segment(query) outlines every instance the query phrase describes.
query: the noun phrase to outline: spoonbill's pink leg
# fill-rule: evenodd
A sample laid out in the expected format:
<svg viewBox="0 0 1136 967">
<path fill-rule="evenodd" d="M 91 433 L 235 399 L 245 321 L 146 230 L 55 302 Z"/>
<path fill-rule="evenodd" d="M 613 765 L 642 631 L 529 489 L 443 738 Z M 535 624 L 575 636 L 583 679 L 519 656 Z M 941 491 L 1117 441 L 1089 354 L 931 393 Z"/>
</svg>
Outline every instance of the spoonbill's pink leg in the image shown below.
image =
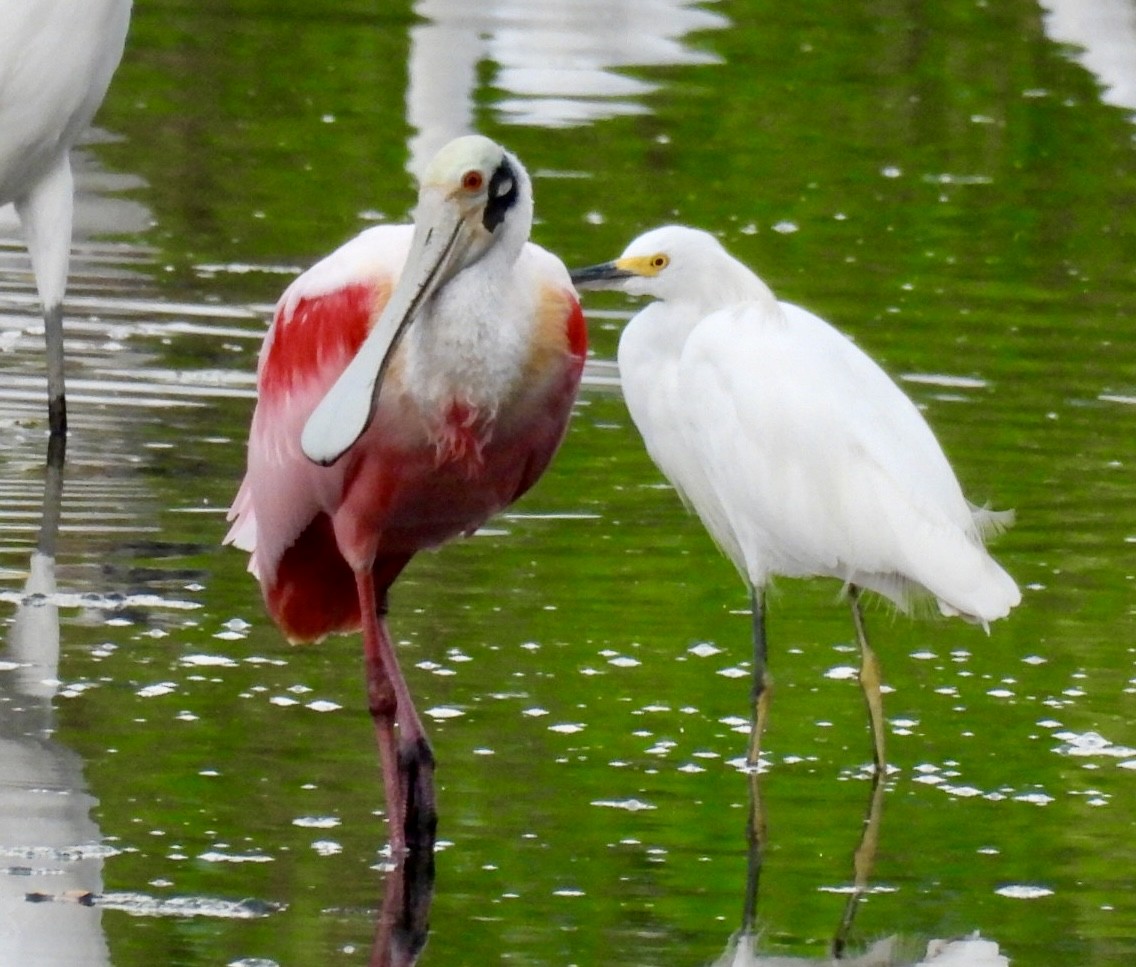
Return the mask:
<svg viewBox="0 0 1136 967">
<path fill-rule="evenodd" d="M 424 833 L 432 836 L 436 823 L 433 753 L 399 666 L 385 623 L 387 589 L 408 558 L 377 564 L 374 572 L 356 574 L 356 581 L 363 626 L 365 670 L 369 709 L 374 722 L 380 754 L 390 830 L 392 854 L 397 858 L 406 850 L 409 836 L 413 845 L 418 845 Z"/>
</svg>

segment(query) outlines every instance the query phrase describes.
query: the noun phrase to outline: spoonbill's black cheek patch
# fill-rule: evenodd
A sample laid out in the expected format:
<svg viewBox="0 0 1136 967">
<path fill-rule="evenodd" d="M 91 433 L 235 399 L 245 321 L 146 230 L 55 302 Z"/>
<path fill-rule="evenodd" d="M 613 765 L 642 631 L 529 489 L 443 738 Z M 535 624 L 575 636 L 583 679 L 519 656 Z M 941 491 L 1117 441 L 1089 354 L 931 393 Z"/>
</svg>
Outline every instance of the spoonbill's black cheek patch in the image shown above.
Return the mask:
<svg viewBox="0 0 1136 967">
<path fill-rule="evenodd" d="M 507 213 L 515 204 L 519 196 L 517 180 L 515 173 L 507 160 L 503 160 L 491 177 L 488 190 L 488 197 L 483 216 L 483 226 L 492 233 L 503 221 Z"/>
</svg>

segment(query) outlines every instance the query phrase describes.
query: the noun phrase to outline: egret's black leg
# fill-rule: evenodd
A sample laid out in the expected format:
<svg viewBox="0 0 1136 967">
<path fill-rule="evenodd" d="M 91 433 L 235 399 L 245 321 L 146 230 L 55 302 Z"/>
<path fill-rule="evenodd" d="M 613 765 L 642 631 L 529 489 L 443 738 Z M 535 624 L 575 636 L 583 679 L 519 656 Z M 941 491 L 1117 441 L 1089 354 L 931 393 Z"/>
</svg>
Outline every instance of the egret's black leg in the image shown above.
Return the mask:
<svg viewBox="0 0 1136 967">
<path fill-rule="evenodd" d="M 869 644 L 866 633 L 860 603 L 860 589 L 854 586 L 849 586 L 849 593 L 854 625 L 861 654 L 861 663 L 859 679 L 868 707 L 874 743 L 874 762 L 877 773 L 884 773 L 886 766 L 884 724 L 881 688 L 882 675 L 879 660 Z"/>
<path fill-rule="evenodd" d="M 747 763 L 753 770 L 759 764 L 760 747 L 767 715 L 772 683 L 767 668 L 767 647 L 764 614 L 764 589 L 754 588 L 752 592 L 752 610 L 753 658 L 751 700 L 752 709 L 751 730 Z"/>
<path fill-rule="evenodd" d="M 750 769 L 746 777 L 749 785 L 749 812 L 746 831 L 747 847 L 747 871 L 742 920 L 742 936 L 753 936 L 756 931 L 756 919 L 760 877 L 763 868 L 764 852 L 767 839 L 767 828 L 765 808 L 760 792 L 760 777 L 756 769 Z"/>
</svg>

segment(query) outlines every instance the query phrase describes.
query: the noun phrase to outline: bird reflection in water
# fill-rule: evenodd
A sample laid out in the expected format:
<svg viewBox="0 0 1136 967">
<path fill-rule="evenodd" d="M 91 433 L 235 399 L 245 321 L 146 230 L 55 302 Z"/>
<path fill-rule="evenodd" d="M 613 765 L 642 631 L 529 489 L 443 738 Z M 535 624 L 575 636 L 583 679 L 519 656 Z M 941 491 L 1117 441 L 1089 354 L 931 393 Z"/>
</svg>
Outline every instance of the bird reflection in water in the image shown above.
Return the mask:
<svg viewBox="0 0 1136 967">
<path fill-rule="evenodd" d="M 80 963 L 94 967 L 111 963 L 99 911 L 76 902 L 28 902 L 52 897 L 92 896 L 101 893 L 103 856 L 100 830 L 89 814 L 96 801 L 88 792 L 80 756 L 57 739 L 54 700 L 59 689 L 60 627 L 56 591 L 55 558 L 61 514 L 66 436 L 54 434 L 50 438 L 46 468 L 42 518 L 23 593 L 7 637 L 0 691 L 0 791 L 5 808 L 0 813 L 0 854 L 19 858 L 0 877 L 0 964 Z"/>
<path fill-rule="evenodd" d="M 815 958 L 763 954 L 757 949 L 761 934 L 757 914 L 760 878 L 767 842 L 767 825 L 758 772 L 750 769 L 747 777 L 749 784 L 749 814 L 747 822 L 747 875 L 741 927 L 732 937 L 725 950 L 710 967 L 796 967 L 807 964 L 849 967 L 1009 967 L 1010 961 L 999 952 L 998 944 L 975 935 L 953 940 L 930 940 L 924 949 L 920 941 L 895 935 L 884 937 L 859 952 L 854 951 L 849 942 L 856 914 L 867 892 L 879 847 L 885 787 L 877 771 L 872 774 L 869 800 L 859 841 L 853 854 L 853 874 L 851 887 L 827 957 Z"/>
<path fill-rule="evenodd" d="M 416 963 L 426 943 L 435 882 L 434 837 L 431 833 L 420 839 L 408 841 L 406 851 L 399 862 L 391 868 L 386 877 L 383 897 L 376 919 L 376 928 L 369 967 L 408 967 Z M 426 825 L 412 818 L 412 828 L 423 829 Z"/>
</svg>

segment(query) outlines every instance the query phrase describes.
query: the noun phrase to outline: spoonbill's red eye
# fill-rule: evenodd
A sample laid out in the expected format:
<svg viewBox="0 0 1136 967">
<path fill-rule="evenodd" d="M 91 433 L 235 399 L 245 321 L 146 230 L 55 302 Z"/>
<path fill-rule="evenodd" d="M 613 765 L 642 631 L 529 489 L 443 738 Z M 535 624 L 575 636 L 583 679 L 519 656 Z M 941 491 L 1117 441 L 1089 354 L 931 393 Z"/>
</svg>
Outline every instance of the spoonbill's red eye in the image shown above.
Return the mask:
<svg viewBox="0 0 1136 967">
<path fill-rule="evenodd" d="M 474 170 L 470 170 L 463 175 L 461 183 L 464 190 L 471 192 L 480 191 L 484 184 L 484 177 L 480 171 Z"/>
</svg>

